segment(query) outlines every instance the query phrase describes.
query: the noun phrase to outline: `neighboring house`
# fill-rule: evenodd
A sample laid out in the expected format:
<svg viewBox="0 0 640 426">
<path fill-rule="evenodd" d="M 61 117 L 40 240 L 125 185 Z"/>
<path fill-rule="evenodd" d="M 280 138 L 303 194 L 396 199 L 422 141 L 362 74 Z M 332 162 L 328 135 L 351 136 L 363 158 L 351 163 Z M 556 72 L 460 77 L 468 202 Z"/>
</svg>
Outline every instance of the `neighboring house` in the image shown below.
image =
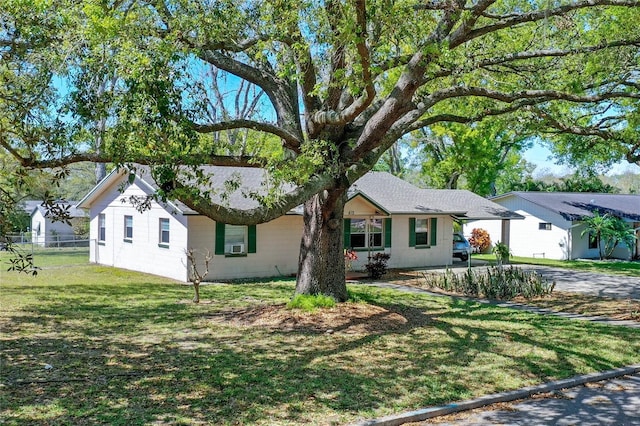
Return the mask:
<svg viewBox="0 0 640 426">
<path fill-rule="evenodd" d="M 593 212 L 610 213 L 623 219 L 639 234 L 640 222 L 640 195 L 589 193 L 529 192 L 511 192 L 490 199 L 496 203 L 523 216 L 524 220 L 511 223 L 509 248 L 514 256 L 541 257 L 560 260 L 582 258 L 597 258 L 599 255 L 596 241 L 587 234 L 581 235 L 586 228 L 581 219 L 592 216 Z M 465 224 L 465 233 L 470 233 L 473 228 L 483 228 L 489 232 L 492 242 L 502 241 L 502 232 L 492 221 L 475 221 Z M 622 245 L 615 249 L 613 257 L 624 259 L 638 256 L 640 250 L 637 239 L 635 246 L 630 248 Z"/>
<path fill-rule="evenodd" d="M 207 280 L 213 280 L 290 275 L 297 272 L 299 250 L 303 227 L 303 220 L 300 207 L 283 216 L 266 223 L 253 226 L 234 226 L 216 222 L 193 211 L 179 202 L 151 203 L 150 208 L 141 213 L 126 200 L 133 196 L 144 197 L 155 192 L 156 186 L 146 169 L 140 167 L 132 183 L 127 182 L 128 172 L 114 170 L 77 205 L 90 211 L 90 261 L 160 275 L 188 282 L 186 248 L 192 248 L 201 254 L 208 251 L 213 255 Z M 359 179 L 350 190 L 344 211 L 345 221 L 344 238 L 346 247 L 356 251 L 359 259 L 351 264 L 355 270 L 363 269 L 369 254 L 382 251 L 390 253 L 389 268 L 406 268 L 452 264 L 453 222 L 467 219 L 506 220 L 519 217 L 498 205 L 468 191 L 420 189 L 387 173 L 371 172 Z M 213 167 L 216 185 L 222 186 L 227 179 L 241 178 L 241 188 L 229 195 L 228 202 L 231 207 L 246 209 L 257 207 L 257 201 L 243 196 L 243 192 L 259 189 L 264 179 L 264 171 L 260 169 Z"/>
<path fill-rule="evenodd" d="M 43 246 L 65 245 L 70 241 L 78 240 L 73 226 L 79 226 L 82 221 L 86 221 L 87 216 L 86 212 L 81 209 L 75 207 L 76 201 L 60 202 L 55 204 L 62 208 L 68 209 L 71 225 L 63 221 L 54 221 L 47 212 L 41 201 L 34 206 L 31 212 L 31 223 L 32 243 Z"/>
</svg>

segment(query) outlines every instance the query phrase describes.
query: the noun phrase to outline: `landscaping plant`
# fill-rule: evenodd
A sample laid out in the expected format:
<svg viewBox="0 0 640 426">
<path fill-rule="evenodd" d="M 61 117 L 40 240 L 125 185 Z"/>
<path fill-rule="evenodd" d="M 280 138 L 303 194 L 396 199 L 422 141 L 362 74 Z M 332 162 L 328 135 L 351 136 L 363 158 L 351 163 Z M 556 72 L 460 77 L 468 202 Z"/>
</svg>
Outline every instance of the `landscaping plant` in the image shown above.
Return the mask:
<svg viewBox="0 0 640 426">
<path fill-rule="evenodd" d="M 391 256 L 387 253 L 375 253 L 374 255 L 370 256 L 369 261 L 365 267 L 368 273 L 370 278 L 374 279 L 378 279 L 382 277 L 387 271 L 387 263 Z"/>
<path fill-rule="evenodd" d="M 498 266 L 502 266 L 503 264 L 508 263 L 510 258 L 511 254 L 509 247 L 504 243 L 499 241 L 494 245 L 493 252 L 495 256 Z"/>
<path fill-rule="evenodd" d="M 491 240 L 488 232 L 481 228 L 473 228 L 471 236 L 469 239 L 469 244 L 473 247 L 474 251 L 478 253 L 482 253 L 489 249 L 491 244 Z"/>
<path fill-rule="evenodd" d="M 521 296 L 528 299 L 533 297 L 546 295 L 551 293 L 555 286 L 555 282 L 550 282 L 535 272 L 523 270 L 513 266 L 506 268 L 496 266 L 489 268 L 485 271 L 476 271 L 469 269 L 459 274 L 449 270 L 444 273 L 436 273 L 424 274 L 425 286 L 429 288 L 436 288 L 446 291 L 458 293 L 474 297 L 483 297 L 491 299 L 508 300 Z"/>
</svg>

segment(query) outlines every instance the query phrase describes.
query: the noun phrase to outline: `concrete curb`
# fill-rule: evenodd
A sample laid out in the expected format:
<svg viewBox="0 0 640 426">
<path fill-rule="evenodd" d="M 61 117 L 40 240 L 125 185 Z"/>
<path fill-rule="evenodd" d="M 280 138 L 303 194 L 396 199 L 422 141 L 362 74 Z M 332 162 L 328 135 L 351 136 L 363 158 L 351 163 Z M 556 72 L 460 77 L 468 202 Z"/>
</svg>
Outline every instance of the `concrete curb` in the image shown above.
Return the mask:
<svg viewBox="0 0 640 426">
<path fill-rule="evenodd" d="M 535 386 L 526 387 L 513 391 L 504 392 L 480 397 L 475 399 L 403 413 L 355 423 L 351 426 L 395 426 L 410 422 L 417 422 L 444 415 L 473 409 L 500 402 L 508 402 L 521 399 L 525 399 L 537 394 L 579 386 L 588 383 L 606 380 L 622 376 L 640 373 L 640 364 L 628 366 L 603 372 L 591 373 L 551 382 Z"/>
</svg>

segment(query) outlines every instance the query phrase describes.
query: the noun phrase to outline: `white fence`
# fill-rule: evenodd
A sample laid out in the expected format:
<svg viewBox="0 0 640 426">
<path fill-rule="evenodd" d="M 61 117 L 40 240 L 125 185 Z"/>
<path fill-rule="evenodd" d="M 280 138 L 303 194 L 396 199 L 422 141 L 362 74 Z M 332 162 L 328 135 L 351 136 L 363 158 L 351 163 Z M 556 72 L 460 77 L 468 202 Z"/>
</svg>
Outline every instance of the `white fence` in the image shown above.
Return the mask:
<svg viewBox="0 0 640 426">
<path fill-rule="evenodd" d="M 31 232 L 22 232 L 18 233 L 8 234 L 6 237 L 16 244 L 46 247 L 89 247 L 89 239 L 85 236 L 80 236 L 73 234 L 51 234 L 46 236 L 36 236 L 34 239 Z"/>
</svg>

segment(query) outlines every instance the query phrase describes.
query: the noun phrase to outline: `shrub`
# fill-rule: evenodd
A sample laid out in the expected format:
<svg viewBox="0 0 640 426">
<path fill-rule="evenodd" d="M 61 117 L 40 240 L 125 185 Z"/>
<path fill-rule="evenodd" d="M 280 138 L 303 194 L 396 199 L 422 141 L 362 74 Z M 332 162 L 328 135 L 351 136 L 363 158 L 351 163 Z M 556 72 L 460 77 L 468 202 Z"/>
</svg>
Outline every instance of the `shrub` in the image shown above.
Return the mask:
<svg viewBox="0 0 640 426">
<path fill-rule="evenodd" d="M 315 311 L 318 308 L 328 308 L 336 306 L 336 301 L 330 296 L 319 294 L 315 295 L 297 294 L 291 301 L 287 303 L 287 308 L 292 309 L 300 309 L 309 312 Z"/>
<path fill-rule="evenodd" d="M 470 245 L 473 247 L 475 252 L 483 253 L 490 248 L 491 244 L 491 240 L 488 232 L 481 228 L 473 228 L 471 237 L 469 240 Z"/>
<path fill-rule="evenodd" d="M 484 271 L 474 271 L 468 268 L 465 273 L 458 274 L 448 270 L 443 274 L 424 274 L 425 284 L 428 288 L 437 288 L 447 291 L 459 293 L 474 297 L 480 296 L 491 299 L 509 300 L 519 296 L 530 298 L 550 294 L 555 286 L 555 282 L 551 283 L 534 271 L 526 271 L 512 266 L 508 268 L 491 267 Z"/>
<path fill-rule="evenodd" d="M 505 263 L 508 263 L 511 256 L 510 248 L 504 243 L 498 241 L 494 246 L 493 250 L 493 254 L 495 255 L 498 265 L 500 266 Z"/>
<path fill-rule="evenodd" d="M 369 261 L 365 267 L 368 272 L 370 278 L 374 279 L 378 279 L 382 277 L 387 271 L 387 263 L 391 256 L 387 253 L 376 253 L 370 257 Z"/>
</svg>

